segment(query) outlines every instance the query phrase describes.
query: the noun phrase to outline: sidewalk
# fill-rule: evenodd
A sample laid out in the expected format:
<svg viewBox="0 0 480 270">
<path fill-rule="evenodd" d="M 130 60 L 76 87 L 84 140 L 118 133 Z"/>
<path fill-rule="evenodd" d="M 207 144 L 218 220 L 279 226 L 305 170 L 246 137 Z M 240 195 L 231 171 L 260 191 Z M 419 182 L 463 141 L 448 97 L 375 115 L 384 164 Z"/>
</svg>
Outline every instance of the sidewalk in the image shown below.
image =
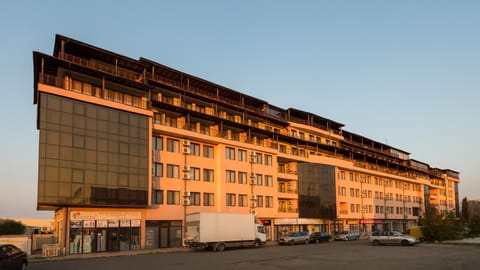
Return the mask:
<svg viewBox="0 0 480 270">
<path fill-rule="evenodd" d="M 120 256 L 131 256 L 149 254 L 162 254 L 171 253 L 188 252 L 192 252 L 196 250 L 195 248 L 187 247 L 174 247 L 172 248 L 143 249 L 135 250 L 124 251 L 108 252 L 102 252 L 83 254 L 74 254 L 65 256 L 47 257 L 42 257 L 42 254 L 33 254 L 28 257 L 29 263 L 46 262 L 52 261 L 71 260 L 85 259 L 96 258 L 115 257 Z M 272 246 L 278 244 L 277 241 L 268 241 L 264 247 Z"/>
<path fill-rule="evenodd" d="M 441 243 L 445 243 L 462 244 L 469 244 L 480 245 L 480 237 L 476 237 L 478 238 L 467 238 L 459 240 L 444 241 Z"/>
</svg>

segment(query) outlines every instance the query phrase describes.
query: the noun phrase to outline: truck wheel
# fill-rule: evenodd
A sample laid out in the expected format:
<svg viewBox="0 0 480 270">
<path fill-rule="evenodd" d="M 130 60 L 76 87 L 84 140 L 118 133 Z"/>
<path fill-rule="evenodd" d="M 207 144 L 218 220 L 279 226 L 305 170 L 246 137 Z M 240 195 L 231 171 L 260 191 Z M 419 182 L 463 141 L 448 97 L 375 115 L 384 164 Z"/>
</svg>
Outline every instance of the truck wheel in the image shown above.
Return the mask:
<svg viewBox="0 0 480 270">
<path fill-rule="evenodd" d="M 374 240 L 373 243 L 374 246 L 378 246 L 379 245 L 379 241 L 378 240 Z"/>
<path fill-rule="evenodd" d="M 225 244 L 223 243 L 218 243 L 216 246 L 215 251 L 219 251 L 221 252 L 225 250 Z"/>
<path fill-rule="evenodd" d="M 257 248 L 261 246 L 261 242 L 259 240 L 255 240 L 253 244 L 253 247 Z"/>
</svg>

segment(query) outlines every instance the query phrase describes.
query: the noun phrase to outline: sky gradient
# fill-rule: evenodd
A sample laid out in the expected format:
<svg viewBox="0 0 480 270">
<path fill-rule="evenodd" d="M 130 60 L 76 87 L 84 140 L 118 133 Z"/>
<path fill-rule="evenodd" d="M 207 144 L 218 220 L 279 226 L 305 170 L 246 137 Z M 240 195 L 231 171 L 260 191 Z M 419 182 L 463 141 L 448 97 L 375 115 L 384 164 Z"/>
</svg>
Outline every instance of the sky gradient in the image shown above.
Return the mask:
<svg viewBox="0 0 480 270">
<path fill-rule="evenodd" d="M 0 6 L 0 73 L 2 97 L 0 103 L 2 130 L 0 134 L 2 149 L 0 156 L 0 217 L 52 217 L 52 212 L 36 212 L 38 157 L 38 131 L 36 127 L 36 109 L 33 103 L 33 77 L 32 50 L 51 54 L 57 33 L 136 59 L 143 57 L 266 101 L 282 108 L 299 108 L 344 124 L 344 129 L 409 152 L 411 158 L 427 163 L 431 166 L 460 172 L 460 198 L 480 199 L 480 165 L 478 152 L 480 148 L 480 15 L 480 1 L 444 1 L 440 0 L 370 1 L 207 1 L 48 1 L 5 1 Z"/>
</svg>

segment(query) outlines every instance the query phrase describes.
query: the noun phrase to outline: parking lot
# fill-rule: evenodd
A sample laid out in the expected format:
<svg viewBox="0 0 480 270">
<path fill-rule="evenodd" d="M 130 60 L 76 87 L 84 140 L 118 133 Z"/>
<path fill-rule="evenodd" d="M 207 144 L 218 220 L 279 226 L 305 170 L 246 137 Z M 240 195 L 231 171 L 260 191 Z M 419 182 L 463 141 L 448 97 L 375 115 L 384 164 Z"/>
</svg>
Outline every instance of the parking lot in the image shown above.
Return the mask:
<svg viewBox="0 0 480 270">
<path fill-rule="evenodd" d="M 63 260 L 48 262 L 40 262 L 32 263 L 29 268 L 34 270 L 43 269 L 53 270 L 58 269 L 113 269 L 117 270 L 146 269 L 153 267 L 160 269 L 287 269 L 327 269 L 331 270 L 340 269 L 429 269 L 477 269 L 480 264 L 480 248 L 476 246 L 459 246 L 428 244 L 421 244 L 414 246 L 372 246 L 365 240 L 336 242 L 317 244 L 286 246 L 272 245 L 256 249 L 236 249 L 219 252 L 192 251 L 161 254 L 153 254 L 100 258 L 93 258 L 77 260 Z"/>
</svg>

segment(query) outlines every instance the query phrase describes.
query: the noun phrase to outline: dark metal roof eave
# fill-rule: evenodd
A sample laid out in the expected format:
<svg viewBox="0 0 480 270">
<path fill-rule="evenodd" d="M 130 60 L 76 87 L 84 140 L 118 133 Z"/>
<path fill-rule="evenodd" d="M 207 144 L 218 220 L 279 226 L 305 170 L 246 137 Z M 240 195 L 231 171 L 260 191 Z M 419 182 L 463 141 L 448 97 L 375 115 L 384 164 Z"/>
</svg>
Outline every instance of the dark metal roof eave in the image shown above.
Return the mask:
<svg viewBox="0 0 480 270">
<path fill-rule="evenodd" d="M 61 40 L 65 41 L 75 43 L 75 44 L 88 50 L 93 54 L 100 55 L 108 56 L 110 57 L 119 59 L 132 64 L 140 66 L 143 68 L 147 68 L 147 66 L 142 62 L 133 58 L 128 57 L 108 50 L 88 44 L 78 40 L 61 35 L 57 34 L 55 39 L 55 43 L 54 47 L 53 56 L 57 56 L 61 49 Z"/>
<path fill-rule="evenodd" d="M 332 124 L 337 128 L 339 129 L 345 126 L 344 124 L 340 123 L 335 121 L 318 115 L 313 113 L 304 111 L 299 109 L 293 108 L 288 108 L 287 111 L 290 111 L 302 114 L 314 116 L 314 117 L 328 122 Z"/>
</svg>

